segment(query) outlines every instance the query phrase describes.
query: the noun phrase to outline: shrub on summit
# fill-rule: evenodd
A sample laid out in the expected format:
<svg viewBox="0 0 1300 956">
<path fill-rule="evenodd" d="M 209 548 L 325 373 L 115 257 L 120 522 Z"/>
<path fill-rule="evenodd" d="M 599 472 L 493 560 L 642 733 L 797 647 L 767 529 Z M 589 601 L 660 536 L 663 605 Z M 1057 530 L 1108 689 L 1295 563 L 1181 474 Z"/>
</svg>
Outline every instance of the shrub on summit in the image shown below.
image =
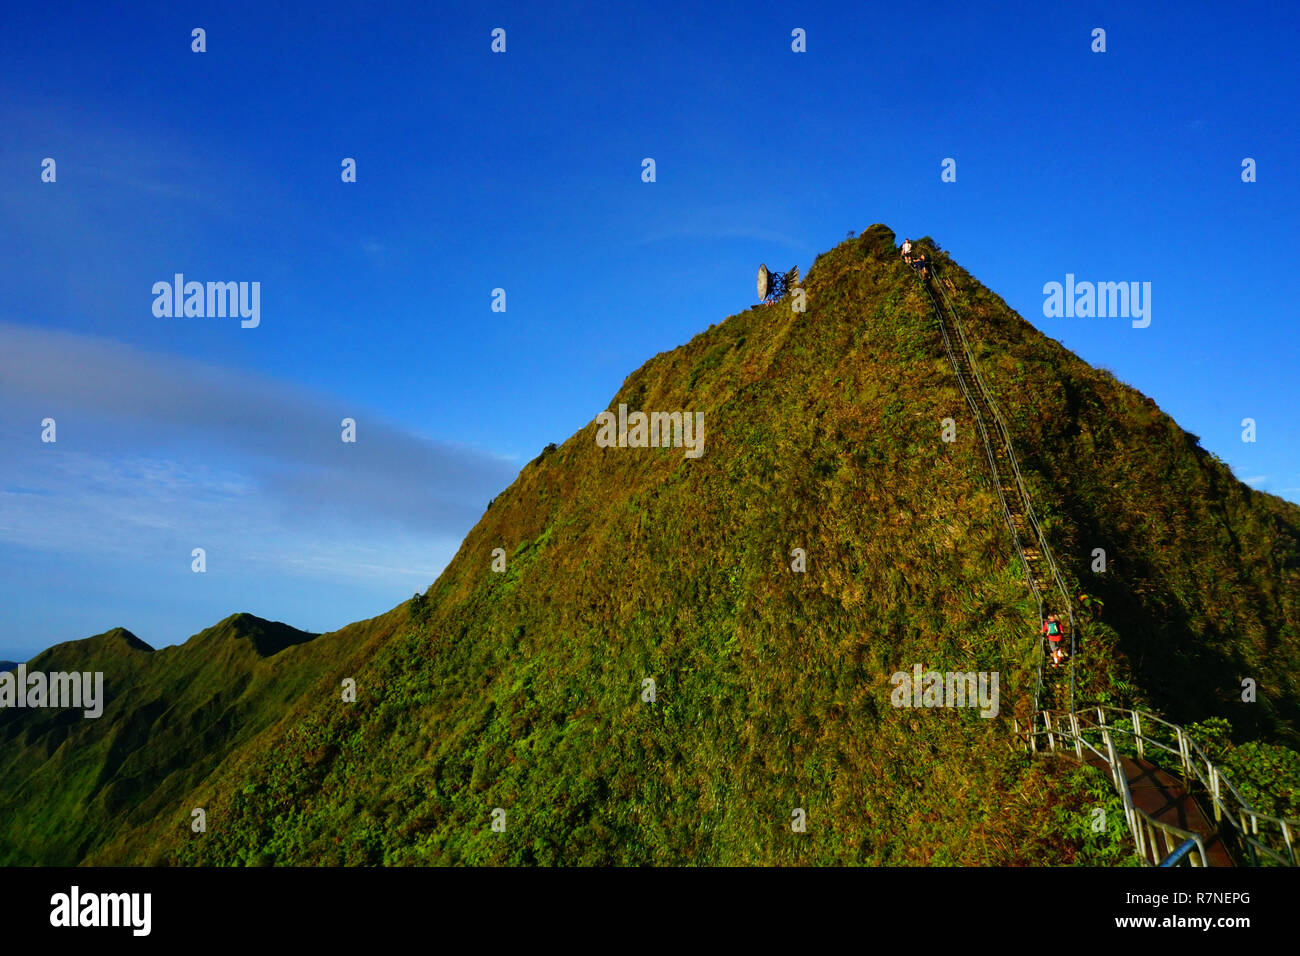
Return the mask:
<svg viewBox="0 0 1300 956">
<path fill-rule="evenodd" d="M 885 225 L 877 223 L 871 226 L 863 232 L 858 241 L 859 247 L 865 256 L 878 259 L 892 259 L 898 257 L 898 252 L 895 233 Z"/>
</svg>

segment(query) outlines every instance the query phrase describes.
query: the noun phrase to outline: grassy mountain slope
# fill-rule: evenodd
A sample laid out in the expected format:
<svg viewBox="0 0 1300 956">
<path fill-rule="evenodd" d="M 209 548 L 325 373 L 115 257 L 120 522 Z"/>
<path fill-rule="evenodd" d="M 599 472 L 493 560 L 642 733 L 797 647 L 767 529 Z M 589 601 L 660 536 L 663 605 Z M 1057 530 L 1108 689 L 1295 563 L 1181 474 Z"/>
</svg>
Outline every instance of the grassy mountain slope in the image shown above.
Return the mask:
<svg viewBox="0 0 1300 956">
<path fill-rule="evenodd" d="M 148 826 L 150 848 L 112 859 L 213 863 L 391 862 L 1010 863 L 1094 859 L 1108 851 L 1070 829 L 1083 812 L 1084 776 L 1010 752 L 1002 725 L 965 711 L 893 708 L 889 675 L 913 667 L 1000 673 L 1003 715 L 1029 706 L 1038 624 L 927 302 L 882 226 L 821 256 L 807 278 L 808 312 L 753 307 L 649 362 L 629 377 L 609 408 L 704 411 L 707 451 L 692 461 L 679 449 L 598 449 L 594 422 L 534 462 L 499 496 L 401 628 L 358 670 L 358 703 L 312 698 L 191 794 L 209 813 L 209 833 L 190 834 L 179 814 Z M 1067 575 L 1108 602 L 1104 621 L 1089 628 L 1081 650 L 1081 698 L 1142 702 L 1186 719 L 1221 713 L 1261 734 L 1286 737 L 1295 727 L 1300 509 L 1244 487 L 1149 401 L 1043 336 L 942 254 L 938 257 L 1008 419 L 1038 506 Z M 1239 676 L 1258 679 L 1261 701 L 1251 709 L 1236 702 Z M 1111 562 L 1103 575 L 1090 571 L 1092 547 L 1106 547 Z M 942 419 L 958 421 L 957 442 L 940 441 Z M 794 809 L 808 812 L 808 832 L 791 832 Z M 505 573 L 489 570 L 496 547 L 509 554 Z M 807 572 L 791 570 L 792 549 L 805 549 Z M 490 829 L 493 808 L 505 810 L 505 832 Z M 645 679 L 655 680 L 656 701 L 644 702 Z"/>
<path fill-rule="evenodd" d="M 959 287 L 954 301 L 978 343 L 980 364 L 1007 417 L 1038 508 L 1047 518 L 1055 550 L 1070 566 L 1077 581 L 1106 600 L 1106 646 L 1119 648 L 1135 686 L 1127 692 L 1183 722 L 1221 712 L 1246 733 L 1280 737 L 1294 744 L 1300 719 L 1300 647 L 1294 638 L 1300 619 L 1300 507 L 1238 482 L 1228 467 L 1142 394 L 1085 363 L 1052 340 L 1035 333 L 999 299 L 944 256 L 938 256 L 941 271 Z M 1260 685 L 1258 704 L 1241 702 L 1241 679 L 1250 677 Z M 1101 547 L 1107 555 L 1106 573 L 1092 573 L 1093 551 Z M 1101 673 L 1108 664 L 1093 654 L 1092 671 Z"/>
<path fill-rule="evenodd" d="M 320 637 L 246 614 L 235 614 L 177 646 L 156 651 L 121 627 L 89 639 L 57 645 L 28 662 L 28 671 L 103 671 L 105 706 L 100 718 L 84 719 L 80 710 L 0 709 L 0 862 L 8 864 L 71 864 L 122 830 L 172 810 L 177 800 L 215 768 L 228 753 L 243 746 L 281 718 L 326 671 L 357 649 L 342 632 Z"/>
<path fill-rule="evenodd" d="M 66 847 L 98 863 L 803 863 L 972 864 L 1112 862 L 1121 858 L 1119 833 L 1091 834 L 1088 811 L 1101 804 L 1122 820 L 1108 785 L 1092 772 L 1028 758 L 1008 745 L 1005 718 L 1030 706 L 1037 652 L 1037 617 L 987 477 L 985 462 L 923 291 L 898 258 L 892 233 L 880 225 L 820 256 L 805 282 L 807 312 L 781 306 L 748 308 L 631 374 L 608 407 L 705 413 L 705 454 L 691 461 L 678 449 L 597 448 L 595 422 L 529 464 L 493 504 L 427 593 L 381 617 L 258 660 L 280 676 L 252 687 L 250 727 L 183 754 L 157 794 L 132 809 L 94 810 L 98 836 Z M 1297 727 L 1300 602 L 1300 508 L 1248 489 L 1146 398 L 1044 337 L 942 253 L 935 253 L 1013 434 L 1026 477 L 1066 575 L 1107 604 L 1080 644 L 1080 698 L 1140 703 L 1184 720 L 1224 715 L 1250 736 L 1290 741 Z M 976 711 L 891 707 L 890 675 L 914 666 L 1000 674 L 1001 719 L 983 720 Z M 102 787 L 60 790 L 29 763 L 20 793 L 0 767 L 0 799 L 34 807 L 43 786 L 55 790 L 63 814 L 0 836 L 22 850 L 131 777 L 99 760 Z M 133 755 L 148 767 L 135 780 L 160 778 L 171 721 L 158 714 Z M 1258 680 L 1259 703 L 1240 703 L 1240 678 Z M 208 832 L 190 831 L 191 808 L 207 810 Z M 357 679 L 356 703 L 340 699 L 341 677 Z M 940 441 L 943 419 L 957 421 L 957 442 Z M 1090 570 L 1095 547 L 1109 555 L 1105 574 Z M 807 833 L 791 830 L 794 810 L 807 812 Z M 505 572 L 491 571 L 493 549 L 507 552 Z M 197 658 L 176 661 L 176 674 L 205 667 Z M 794 548 L 806 553 L 806 572 L 791 570 Z M 495 809 L 504 810 L 505 831 L 491 829 Z"/>
</svg>

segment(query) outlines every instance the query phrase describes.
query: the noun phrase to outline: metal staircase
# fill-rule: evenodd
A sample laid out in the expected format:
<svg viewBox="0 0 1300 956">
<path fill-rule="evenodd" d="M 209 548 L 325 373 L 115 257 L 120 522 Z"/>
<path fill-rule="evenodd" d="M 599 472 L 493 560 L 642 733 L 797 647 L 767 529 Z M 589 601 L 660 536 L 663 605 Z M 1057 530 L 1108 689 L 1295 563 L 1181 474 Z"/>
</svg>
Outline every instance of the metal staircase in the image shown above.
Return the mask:
<svg viewBox="0 0 1300 956">
<path fill-rule="evenodd" d="M 1032 752 L 1073 753 L 1077 759 L 1108 771 L 1123 802 L 1126 820 L 1138 854 L 1149 864 L 1167 866 L 1184 859 L 1192 866 L 1231 866 L 1236 864 L 1298 866 L 1296 839 L 1300 829 L 1300 820 L 1258 813 L 1182 727 L 1140 710 L 1100 705 L 1067 712 L 1045 710 L 1035 715 L 1029 726 L 1013 725 L 1019 741 Z M 1178 774 L 1166 773 L 1149 760 L 1149 754 L 1178 769 Z M 1210 816 L 1201 811 L 1201 804 L 1211 807 Z"/>
<path fill-rule="evenodd" d="M 1008 429 L 982 373 L 949 292 L 952 285 L 937 274 L 931 259 L 924 274 L 916 263 L 911 264 L 934 308 L 945 349 L 961 391 L 970 408 L 988 461 L 993 486 L 1038 609 L 1040 626 L 1038 668 L 1034 709 L 1035 713 L 1047 706 L 1073 710 L 1075 694 L 1075 654 L 1078 629 L 1072 608 L 1071 593 L 1055 561 L 1021 473 Z M 1041 636 L 1041 627 L 1049 613 L 1055 613 L 1064 625 L 1069 642 L 1069 658 L 1064 668 L 1049 668 L 1046 638 Z"/>
<path fill-rule="evenodd" d="M 1067 622 L 1070 654 L 1066 669 L 1047 668 L 1047 640 L 1040 634 L 1034 715 L 1026 727 L 1014 721 L 1016 737 L 1031 751 L 1073 752 L 1077 759 L 1108 771 L 1123 802 L 1126 820 L 1138 854 L 1152 865 L 1232 866 L 1234 855 L 1251 864 L 1297 866 L 1296 834 L 1300 831 L 1300 820 L 1274 817 L 1256 812 L 1182 727 L 1142 711 L 1101 706 L 1075 709 L 1075 657 L 1078 628 L 1073 612 L 1072 594 L 1054 558 L 1022 475 L 1008 429 L 982 373 L 952 298 L 954 286 L 935 271 L 932 258 L 924 270 L 915 262 L 909 263 L 932 303 L 948 359 L 969 408 L 986 455 L 994 489 L 1039 612 L 1040 627 L 1050 612 Z M 1165 751 L 1176 756 L 1181 776 L 1174 777 L 1147 760 L 1147 752 Z M 1198 799 L 1212 807 L 1213 822 L 1201 811 Z"/>
</svg>

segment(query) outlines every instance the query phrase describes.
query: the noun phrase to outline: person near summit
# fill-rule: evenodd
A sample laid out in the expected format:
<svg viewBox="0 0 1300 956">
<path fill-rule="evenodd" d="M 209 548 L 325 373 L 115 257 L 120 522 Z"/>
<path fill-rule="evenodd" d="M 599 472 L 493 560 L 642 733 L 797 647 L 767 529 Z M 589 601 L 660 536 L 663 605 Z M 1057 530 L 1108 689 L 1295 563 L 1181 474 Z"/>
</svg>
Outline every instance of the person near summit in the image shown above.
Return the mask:
<svg viewBox="0 0 1300 956">
<path fill-rule="evenodd" d="M 910 265 L 911 263 L 911 256 L 912 244 L 910 238 L 905 238 L 904 242 L 902 245 L 902 256 L 905 262 Z"/>
<path fill-rule="evenodd" d="M 1041 632 L 1046 635 L 1050 643 L 1053 667 L 1059 667 L 1065 655 L 1062 645 L 1063 629 L 1058 617 L 1054 614 L 1049 614 L 1045 620 Z"/>
</svg>

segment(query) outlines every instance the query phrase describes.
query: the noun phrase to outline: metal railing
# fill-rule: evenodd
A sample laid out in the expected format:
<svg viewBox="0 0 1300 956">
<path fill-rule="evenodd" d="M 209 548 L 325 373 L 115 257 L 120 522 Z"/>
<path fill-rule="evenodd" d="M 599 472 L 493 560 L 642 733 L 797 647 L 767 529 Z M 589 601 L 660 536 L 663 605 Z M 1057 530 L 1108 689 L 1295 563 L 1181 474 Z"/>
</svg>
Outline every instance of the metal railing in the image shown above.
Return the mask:
<svg viewBox="0 0 1300 956">
<path fill-rule="evenodd" d="M 1070 684 L 1068 707 L 1072 708 L 1075 695 L 1075 661 L 1077 624 L 1073 614 L 1071 593 L 1053 556 L 1044 531 L 1032 505 L 1032 500 L 1020 470 L 1009 431 L 980 369 L 954 304 L 943 287 L 946 283 L 935 269 L 932 258 L 928 264 L 936 281 L 932 283 L 922 276 L 922 283 L 935 309 L 946 352 L 953 367 L 962 393 L 973 413 L 988 460 L 999 502 L 1038 608 L 1040 632 L 1045 619 L 1044 598 L 1023 545 L 1003 489 L 998 463 L 980 405 L 968 387 L 949 331 L 944 308 L 934 294 L 933 286 L 937 285 L 958 340 L 965 366 L 970 370 L 971 382 L 988 410 L 996 438 L 1003 450 L 1019 499 L 1019 514 L 1032 531 L 1039 555 L 1059 593 L 1069 622 L 1070 644 L 1069 672 Z M 1040 637 L 1035 698 L 1035 711 L 1040 707 L 1044 680 L 1046 652 Z"/>
<path fill-rule="evenodd" d="M 1287 866 L 1297 866 L 1295 834 L 1300 831 L 1300 819 L 1275 817 L 1255 811 L 1182 727 L 1145 712 L 1099 705 L 1084 711 L 1075 711 L 1075 637 L 1078 628 L 1072 609 L 1072 594 L 1053 556 L 1021 472 L 1008 429 L 979 365 L 947 288 L 951 285 L 938 274 L 932 259 L 928 264 L 935 281 L 920 277 L 937 315 L 945 349 L 962 393 L 972 411 L 985 450 L 998 499 L 1039 610 L 1040 627 L 1044 619 L 1044 597 L 1035 578 L 1003 489 L 997 459 L 980 404 L 967 384 L 961 358 L 991 420 L 996 439 L 1000 442 L 1020 501 L 1020 514 L 1032 530 L 1039 554 L 1060 596 L 1068 618 L 1071 639 L 1069 707 L 1064 711 L 1041 710 L 1044 727 L 1040 730 L 1032 724 L 1022 734 L 1016 721 L 1016 731 L 1036 753 L 1039 738 L 1046 737 L 1050 750 L 1056 750 L 1057 739 L 1071 742 L 1079 760 L 1086 749 L 1106 763 L 1123 802 L 1126 819 L 1138 853 L 1152 865 L 1174 865 L 1185 860 L 1193 866 L 1209 865 L 1203 836 L 1156 819 L 1135 806 L 1113 735 L 1129 735 L 1140 760 L 1149 746 L 1178 756 L 1186 792 L 1195 798 L 1197 791 L 1209 798 L 1220 835 L 1230 835 L 1256 866 L 1262 860 Z M 1035 711 L 1038 715 L 1044 675 L 1045 649 L 1040 641 Z M 1173 746 L 1143 731 L 1144 718 L 1148 727 L 1160 727 L 1172 732 Z M 1106 720 L 1107 713 L 1121 713 L 1130 721 L 1133 729 Z M 960 359 L 948 326 L 948 315 L 962 352 Z M 1100 735 L 1104 752 L 1086 735 Z M 935 295 L 936 285 L 946 310 Z"/>
<path fill-rule="evenodd" d="M 1103 759 L 1111 770 L 1116 789 L 1123 798 L 1126 817 L 1139 854 L 1153 863 L 1160 863 L 1156 835 L 1162 835 L 1166 854 L 1172 854 L 1182 841 L 1195 839 L 1200 860 L 1193 856 L 1191 866 L 1204 865 L 1207 858 L 1201 836 L 1157 820 L 1134 807 L 1115 738 L 1130 739 L 1137 756 L 1144 760 L 1149 749 L 1166 752 L 1177 757 L 1185 792 L 1208 799 L 1220 836 L 1230 837 L 1238 850 L 1245 853 L 1253 866 L 1264 862 L 1297 867 L 1296 835 L 1300 830 L 1300 819 L 1277 817 L 1256 811 L 1183 727 L 1141 710 L 1097 704 L 1081 711 L 1059 712 L 1043 711 L 1022 731 L 1018 721 L 1012 722 L 1016 733 L 1031 751 L 1038 752 L 1038 742 L 1045 738 L 1050 752 L 1068 744 L 1081 761 L 1085 749 Z M 1157 729 L 1166 733 L 1168 740 L 1155 736 Z"/>
<path fill-rule="evenodd" d="M 940 294 L 947 305 L 978 387 L 983 395 L 1005 446 L 1005 450 L 1022 502 L 1024 515 L 1034 531 L 1040 554 L 1060 594 L 1069 623 L 1070 639 L 1070 690 L 1069 707 L 1073 709 L 1075 697 L 1075 678 L 1074 663 L 1076 648 L 1077 623 L 1072 611 L 1073 602 L 1071 590 L 1067 587 L 1059 567 L 1054 558 L 1045 533 L 1033 507 L 1032 500 L 1020 469 L 1009 431 L 967 338 L 958 312 L 945 287 L 950 285 L 935 269 L 934 274 L 938 281 Z M 1040 675 L 1038 689 L 1040 693 L 1042 684 L 1042 649 L 1040 645 Z"/>
<path fill-rule="evenodd" d="M 986 454 L 1000 506 L 1010 528 L 1015 546 L 1025 568 L 1031 589 L 1038 605 L 1041 624 L 1043 603 L 1041 594 L 1033 577 L 1029 562 L 1025 554 L 1007 502 L 1003 492 L 995 455 L 978 403 L 971 393 L 961 372 L 960 365 L 940 306 L 928 284 L 923 283 L 935 309 L 944 345 L 954 369 L 960 390 L 972 411 Z"/>
<path fill-rule="evenodd" d="M 1190 860 L 1189 855 L 1193 849 L 1196 849 L 1199 841 L 1195 838 L 1191 838 L 1186 840 L 1175 849 L 1175 851 L 1168 856 L 1157 865 L 1162 868 L 1170 868 L 1178 866 L 1186 859 Z"/>
<path fill-rule="evenodd" d="M 1041 546 L 1041 553 L 1062 596 L 1070 622 L 1072 633 L 1074 628 L 1070 589 L 1066 587 L 1062 574 L 1053 556 L 1044 531 L 1033 508 L 1032 500 L 1019 467 L 1010 434 L 992 392 L 983 376 L 982 371 L 967 337 L 960 316 L 945 287 L 950 284 L 935 271 L 935 277 L 940 280 L 939 291 L 947 305 L 976 381 L 992 414 L 995 425 L 1002 438 L 1015 481 L 1023 502 L 1025 514 L 1032 526 Z"/>
</svg>

